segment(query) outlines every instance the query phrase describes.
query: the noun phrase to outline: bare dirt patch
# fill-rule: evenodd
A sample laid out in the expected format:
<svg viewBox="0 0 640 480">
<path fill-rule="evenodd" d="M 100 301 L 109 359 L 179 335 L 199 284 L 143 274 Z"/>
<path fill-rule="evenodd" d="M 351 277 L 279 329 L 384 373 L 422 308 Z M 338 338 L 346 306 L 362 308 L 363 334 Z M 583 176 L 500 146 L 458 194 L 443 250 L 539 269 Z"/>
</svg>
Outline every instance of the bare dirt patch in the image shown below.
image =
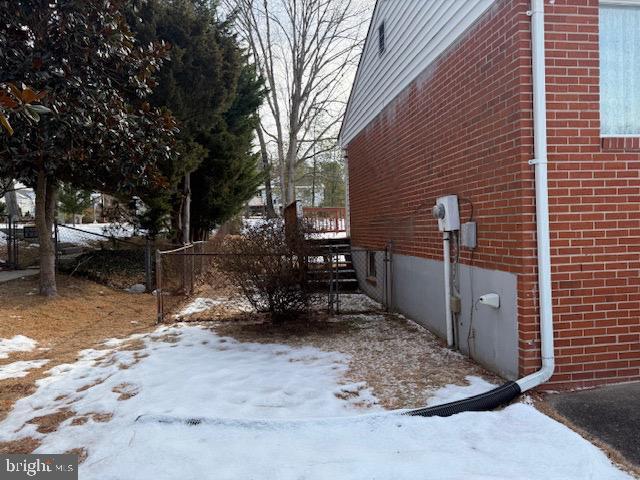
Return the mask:
<svg viewBox="0 0 640 480">
<path fill-rule="evenodd" d="M 151 331 L 155 326 L 155 299 L 152 295 L 132 294 L 114 289 L 83 279 L 58 275 L 59 297 L 48 300 L 37 295 L 38 277 L 35 276 L 0 284 L 0 338 L 10 338 L 16 335 L 24 335 L 38 341 L 38 347 L 30 352 L 17 352 L 0 361 L 0 366 L 21 360 L 50 359 L 49 363 L 41 368 L 32 370 L 24 378 L 13 378 L 0 381 L 0 420 L 5 417 L 16 400 L 34 392 L 36 380 L 46 376 L 46 371 L 58 364 L 77 361 L 79 351 L 88 348 L 104 348 L 102 342 L 109 337 L 125 337 L 133 334 Z M 130 342 L 122 348 L 134 350 L 140 347 L 134 342 Z"/>
<path fill-rule="evenodd" d="M 78 462 L 79 464 L 83 463 L 86 459 L 88 455 L 86 448 L 81 447 L 83 448 L 77 448 L 71 449 L 63 453 L 68 454 L 74 454 L 78 456 Z"/>
<path fill-rule="evenodd" d="M 139 389 L 137 386 L 127 383 L 123 383 L 113 387 L 112 392 L 120 394 L 117 399 L 119 401 L 124 401 L 129 399 L 135 396 L 139 393 Z"/>
<path fill-rule="evenodd" d="M 73 419 L 71 423 L 74 426 L 83 425 L 89 421 L 90 419 L 98 423 L 105 423 L 111 420 L 114 414 L 110 413 L 90 413 L 84 415 L 78 416 Z"/>
<path fill-rule="evenodd" d="M 34 450 L 40 446 L 41 442 L 40 440 L 30 437 L 26 437 L 14 441 L 6 442 L 0 442 L 0 454 L 31 454 Z"/>
<path fill-rule="evenodd" d="M 61 423 L 75 415 L 74 411 L 67 409 L 62 409 L 54 413 L 33 418 L 27 423 L 36 424 L 37 426 L 37 431 L 40 433 L 50 433 L 56 431 L 58 427 Z"/>
</svg>

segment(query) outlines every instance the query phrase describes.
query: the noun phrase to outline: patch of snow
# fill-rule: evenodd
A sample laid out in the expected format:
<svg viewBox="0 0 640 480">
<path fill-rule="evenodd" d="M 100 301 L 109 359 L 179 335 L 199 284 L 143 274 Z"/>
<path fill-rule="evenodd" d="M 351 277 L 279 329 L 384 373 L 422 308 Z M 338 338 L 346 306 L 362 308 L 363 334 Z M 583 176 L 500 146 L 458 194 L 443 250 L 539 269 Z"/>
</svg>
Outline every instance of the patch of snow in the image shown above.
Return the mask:
<svg viewBox="0 0 640 480">
<path fill-rule="evenodd" d="M 38 342 L 28 337 L 21 335 L 17 335 L 10 339 L 0 338 L 0 359 L 7 358 L 10 353 L 17 352 L 25 352 L 32 351 L 36 346 Z"/>
<path fill-rule="evenodd" d="M 331 239 L 346 238 L 348 237 L 346 231 L 341 231 L 343 232 L 315 232 L 311 234 L 310 233 L 310 238 L 317 239 Z"/>
<path fill-rule="evenodd" d="M 183 318 L 198 313 L 204 312 L 220 305 L 243 312 L 248 313 L 255 311 L 253 307 L 245 297 L 225 298 L 218 298 L 216 299 L 200 297 L 196 298 L 173 317 L 177 319 Z"/>
<path fill-rule="evenodd" d="M 339 298 L 340 302 L 340 311 L 345 313 L 379 311 L 383 310 L 383 306 L 365 294 L 340 294 Z"/>
<path fill-rule="evenodd" d="M 265 219 L 267 218 L 257 217 L 253 217 L 251 218 L 244 218 L 243 221 L 243 230 L 257 228 L 274 220 Z"/>
<path fill-rule="evenodd" d="M 4 232 L 0 231 L 0 245 L 6 245 L 7 243 L 7 236 Z"/>
<path fill-rule="evenodd" d="M 41 359 L 42 360 L 19 361 L 5 365 L 0 365 L 0 380 L 11 378 L 20 378 L 29 374 L 29 370 L 39 368 L 50 362 L 48 359 Z"/>
<path fill-rule="evenodd" d="M 37 381 L 37 392 L 18 401 L 6 419 L 0 423 L 0 442 L 31 436 L 43 441 L 35 453 L 58 453 L 85 446 L 89 458 L 79 466 L 82 479 L 129 478 L 134 471 L 136 479 L 297 479 L 471 479 L 586 479 L 629 480 L 629 476 L 615 468 L 603 453 L 574 432 L 528 405 L 516 404 L 495 412 L 467 412 L 447 418 L 407 417 L 381 410 L 365 383 L 340 385 L 348 366 L 346 355 L 309 348 L 292 348 L 284 345 L 241 343 L 196 326 L 181 325 L 161 328 L 142 337 L 148 357 L 138 358 L 142 351 L 84 350 L 76 363 L 54 366 L 51 376 Z M 106 424 L 90 418 L 85 424 L 73 426 L 68 418 L 53 433 L 43 434 L 28 420 L 66 408 L 79 415 L 102 413 L 114 415 Z M 455 388 L 451 385 L 434 393 L 430 402 L 449 401 L 493 386 L 474 377 L 469 377 L 470 386 Z M 199 425 L 190 425 L 180 419 L 203 418 Z M 110 343 L 118 346 L 128 339 L 121 339 Z"/>
<path fill-rule="evenodd" d="M 175 316 L 175 318 L 179 318 L 184 317 L 209 310 L 215 306 L 220 305 L 223 301 L 215 299 L 198 297 L 196 298 L 178 313 Z"/>
<path fill-rule="evenodd" d="M 130 293 L 134 293 L 138 294 L 147 292 L 146 291 L 146 286 L 142 284 L 135 284 L 132 286 L 125 290 Z"/>
<path fill-rule="evenodd" d="M 61 224 L 58 225 L 58 240 L 63 243 L 67 243 L 82 246 L 88 246 L 93 242 L 106 240 L 103 236 L 119 238 L 126 238 L 131 237 L 134 233 L 134 227 L 128 224 L 100 223 L 91 223 L 87 224 L 78 224 L 74 227 L 71 223 L 67 225 Z"/>
<path fill-rule="evenodd" d="M 428 395 L 427 406 L 433 406 L 465 399 L 465 398 L 487 392 L 497 387 L 497 386 L 477 376 L 467 376 L 465 378 L 469 385 L 464 386 L 454 385 L 447 385 Z"/>
<path fill-rule="evenodd" d="M 243 296 L 241 297 L 227 299 L 224 303 L 224 305 L 242 312 L 247 313 L 256 312 L 253 306 L 246 297 Z"/>
</svg>

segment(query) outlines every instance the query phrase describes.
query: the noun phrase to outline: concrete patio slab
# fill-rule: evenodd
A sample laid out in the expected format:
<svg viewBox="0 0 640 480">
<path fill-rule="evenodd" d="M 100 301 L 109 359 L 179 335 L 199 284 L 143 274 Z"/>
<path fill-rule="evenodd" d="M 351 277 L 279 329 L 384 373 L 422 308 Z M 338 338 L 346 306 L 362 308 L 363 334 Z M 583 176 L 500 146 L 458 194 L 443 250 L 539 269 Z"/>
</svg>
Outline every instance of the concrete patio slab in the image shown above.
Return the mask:
<svg viewBox="0 0 640 480">
<path fill-rule="evenodd" d="M 636 467 L 640 467 L 640 382 L 603 387 L 591 390 L 550 395 L 546 398 L 547 402 L 562 416 L 589 434 L 615 449 Z"/>
</svg>

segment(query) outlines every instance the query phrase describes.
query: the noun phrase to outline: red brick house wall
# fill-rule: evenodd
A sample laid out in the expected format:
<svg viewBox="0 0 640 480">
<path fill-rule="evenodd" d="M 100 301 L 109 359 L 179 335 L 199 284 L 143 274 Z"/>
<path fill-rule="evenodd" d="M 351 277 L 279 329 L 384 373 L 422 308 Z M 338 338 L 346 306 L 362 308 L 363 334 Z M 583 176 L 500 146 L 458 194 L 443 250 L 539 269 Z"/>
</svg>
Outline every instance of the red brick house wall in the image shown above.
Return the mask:
<svg viewBox="0 0 640 480">
<path fill-rule="evenodd" d="M 454 193 L 461 198 L 461 218 L 468 218 L 472 210 L 478 224 L 478 247 L 472 254 L 464 253 L 460 262 L 483 268 L 511 272 L 518 276 L 519 363 L 521 375 L 540 368 L 539 345 L 533 168 L 526 162 L 533 157 L 532 99 L 529 0 L 499 0 L 479 20 L 348 145 L 351 234 L 353 245 L 381 251 L 391 241 L 394 253 L 441 260 L 441 236 L 429 210 L 438 196 Z M 556 0 L 554 5 L 546 4 L 547 84 L 551 241 L 557 371 L 547 388 L 574 388 L 640 378 L 640 141 L 636 139 L 600 139 L 599 122 L 598 0 Z"/>
</svg>

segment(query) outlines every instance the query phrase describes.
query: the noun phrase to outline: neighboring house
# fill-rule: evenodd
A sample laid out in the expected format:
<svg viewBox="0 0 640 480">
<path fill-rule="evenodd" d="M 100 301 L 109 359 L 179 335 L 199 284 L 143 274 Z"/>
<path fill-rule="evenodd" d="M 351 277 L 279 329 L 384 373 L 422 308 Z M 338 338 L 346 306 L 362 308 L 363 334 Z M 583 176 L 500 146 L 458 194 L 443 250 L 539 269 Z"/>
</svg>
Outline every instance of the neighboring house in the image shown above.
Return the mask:
<svg viewBox="0 0 640 480">
<path fill-rule="evenodd" d="M 477 248 L 461 248 L 453 280 L 461 302 L 461 312 L 455 316 L 455 344 L 461 351 L 511 380 L 541 368 L 534 167 L 528 163 L 534 158 L 531 2 L 527 0 L 395 0 L 378 0 L 342 128 L 340 140 L 348 158 L 350 226 L 353 248 L 368 250 L 373 258 L 358 265 L 361 287 L 378 299 L 388 296 L 391 307 L 446 337 L 443 268 L 443 236 L 430 210 L 440 195 L 458 194 L 461 221 L 477 221 Z M 556 366 L 554 377 L 543 388 L 579 388 L 640 379 L 640 1 L 557 0 L 544 2 L 546 37 L 546 101 L 551 272 Z M 390 267 L 373 269 L 379 280 L 371 279 L 366 265 L 383 256 L 386 248 L 391 252 Z M 498 292 L 501 304 L 497 309 L 478 303 L 480 295 Z M 388 285 L 381 281 L 386 272 Z"/>
<path fill-rule="evenodd" d="M 18 185 L 18 189 L 16 191 L 16 197 L 19 209 L 23 217 L 31 218 L 35 217 L 35 193 L 32 188 L 23 187 L 22 185 Z"/>
</svg>

